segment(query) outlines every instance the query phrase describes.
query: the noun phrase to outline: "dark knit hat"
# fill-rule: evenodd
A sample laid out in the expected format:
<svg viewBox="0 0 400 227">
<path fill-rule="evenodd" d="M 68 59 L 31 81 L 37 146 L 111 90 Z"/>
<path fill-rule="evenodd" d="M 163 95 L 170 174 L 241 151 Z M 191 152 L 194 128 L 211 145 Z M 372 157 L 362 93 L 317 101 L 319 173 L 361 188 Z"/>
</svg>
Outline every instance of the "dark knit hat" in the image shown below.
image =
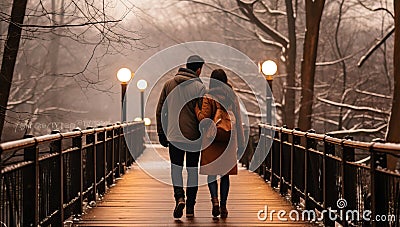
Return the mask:
<svg viewBox="0 0 400 227">
<path fill-rule="evenodd" d="M 191 70 L 193 71 L 197 71 L 200 67 L 200 70 L 205 62 L 204 59 L 197 55 L 191 55 L 187 60 L 186 67 Z"/>
<path fill-rule="evenodd" d="M 199 56 L 200 55 L 192 55 L 187 59 L 187 63 L 200 63 L 204 64 L 205 63 L 204 59 Z"/>
</svg>

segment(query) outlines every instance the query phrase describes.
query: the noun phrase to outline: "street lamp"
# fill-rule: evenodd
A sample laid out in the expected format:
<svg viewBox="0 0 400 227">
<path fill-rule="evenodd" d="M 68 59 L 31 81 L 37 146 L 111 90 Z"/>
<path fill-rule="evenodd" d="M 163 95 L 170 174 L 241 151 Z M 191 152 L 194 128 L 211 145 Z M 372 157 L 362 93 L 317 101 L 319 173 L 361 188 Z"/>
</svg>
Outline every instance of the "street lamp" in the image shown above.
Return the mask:
<svg viewBox="0 0 400 227">
<path fill-rule="evenodd" d="M 264 74 L 265 78 L 267 81 L 270 88 L 270 92 L 269 93 L 268 88 L 266 89 L 267 95 L 266 99 L 267 109 L 266 114 L 267 112 L 267 123 L 270 124 L 272 123 L 272 98 L 272 86 L 273 76 L 276 74 L 277 70 L 277 65 L 274 61 L 270 60 L 266 60 L 268 61 L 265 61 L 261 64 L 259 64 L 260 71 Z"/>
<path fill-rule="evenodd" d="M 137 82 L 137 86 L 140 91 L 141 95 L 141 117 L 143 121 L 144 119 L 144 92 L 147 87 L 147 81 L 143 79 L 141 79 Z"/>
<path fill-rule="evenodd" d="M 268 61 L 264 61 L 261 65 L 261 71 L 265 76 L 266 80 L 267 80 L 270 87 L 272 93 L 272 86 L 273 76 L 277 71 L 277 65 L 274 61 L 270 60 L 266 60 Z"/>
<path fill-rule="evenodd" d="M 121 121 L 124 122 L 126 121 L 126 102 L 125 95 L 127 87 L 128 82 L 132 79 L 133 75 L 133 73 L 127 68 L 122 68 L 118 70 L 117 75 L 118 80 L 121 82 L 121 111 Z"/>
</svg>

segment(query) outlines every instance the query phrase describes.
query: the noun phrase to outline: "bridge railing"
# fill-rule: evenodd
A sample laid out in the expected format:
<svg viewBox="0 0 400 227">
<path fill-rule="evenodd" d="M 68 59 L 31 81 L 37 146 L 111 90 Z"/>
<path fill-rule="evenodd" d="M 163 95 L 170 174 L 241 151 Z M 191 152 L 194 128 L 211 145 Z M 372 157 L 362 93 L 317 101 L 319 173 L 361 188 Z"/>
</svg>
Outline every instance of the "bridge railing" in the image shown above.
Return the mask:
<svg viewBox="0 0 400 227">
<path fill-rule="evenodd" d="M 335 215 L 331 219 L 327 213 L 323 215 L 323 221 L 326 226 L 334 226 L 334 220 L 345 226 L 399 226 L 400 210 L 400 172 L 386 170 L 386 162 L 388 155 L 400 159 L 400 144 L 352 141 L 351 138 L 340 139 L 321 134 L 317 134 L 313 131 L 305 132 L 260 124 L 260 138 L 259 143 L 265 143 L 267 139 L 273 140 L 269 154 L 263 163 L 257 171 L 266 180 L 270 182 L 272 187 L 279 189 L 280 193 L 289 197 L 292 204 L 301 206 L 304 210 L 313 210 L 317 215 L 330 209 Z"/>
<path fill-rule="evenodd" d="M 139 122 L 110 125 L 106 127 L 88 128 L 84 130 L 76 129 L 71 132 L 61 133 L 55 130 L 49 135 L 28 138 L 0 144 L 1 159 L 0 198 L 1 205 L 0 220 L 0 226 L 63 226 L 63 221 L 72 216 L 81 214 L 85 205 L 93 206 L 104 194 L 107 188 L 111 186 L 119 176 L 125 173 L 126 168 L 143 152 L 144 123 Z"/>
</svg>

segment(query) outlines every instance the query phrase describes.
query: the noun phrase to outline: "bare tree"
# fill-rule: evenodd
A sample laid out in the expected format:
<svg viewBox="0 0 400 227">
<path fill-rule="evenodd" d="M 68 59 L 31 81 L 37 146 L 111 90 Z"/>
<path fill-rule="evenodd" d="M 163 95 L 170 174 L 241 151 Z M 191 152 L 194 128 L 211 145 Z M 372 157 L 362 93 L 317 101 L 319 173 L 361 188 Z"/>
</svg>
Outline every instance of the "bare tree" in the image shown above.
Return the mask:
<svg viewBox="0 0 400 227">
<path fill-rule="evenodd" d="M 344 57 L 339 43 L 339 32 L 342 18 L 343 14 L 342 12 L 343 10 L 344 0 L 340 0 L 342 1 L 339 4 L 339 8 L 338 19 L 336 28 L 335 33 L 335 44 L 337 52 L 338 58 L 338 59 L 342 59 Z M 342 104 L 345 100 L 345 94 L 347 83 L 347 73 L 346 62 L 342 60 L 339 64 L 341 65 L 343 77 L 342 92 L 342 96 L 341 102 Z M 341 106 L 339 109 L 338 126 L 338 130 L 342 130 L 343 124 L 343 109 Z"/>
<path fill-rule="evenodd" d="M 38 114 L 63 111 L 74 112 L 83 112 L 61 107 L 62 103 L 59 95 L 51 95 L 53 93 L 60 92 L 61 87 L 67 87 L 74 84 L 82 89 L 91 88 L 96 89 L 102 92 L 109 90 L 100 88 L 102 83 L 100 63 L 106 55 L 120 53 L 126 50 L 148 48 L 142 41 L 143 37 L 139 32 L 126 29 L 121 23 L 132 10 L 133 6 L 126 6 L 126 12 L 118 12 L 122 14 L 116 18 L 106 12 L 107 2 L 97 3 L 84 0 L 68 2 L 63 0 L 47 2 L 41 1 L 33 3 L 26 2 L 23 8 L 20 1 L 14 1 L 11 16 L 2 10 L 0 17 L 3 26 L 6 22 L 9 26 L 9 32 L 7 37 L 4 51 L 1 75 L 1 85 L 0 104 L 1 108 L 0 117 L 0 132 L 3 128 L 6 115 L 14 119 L 15 115 L 30 113 L 32 120 L 37 119 Z M 31 49 L 36 56 L 45 56 L 41 58 L 28 57 L 26 63 L 20 66 L 19 71 L 26 67 L 32 67 L 27 74 L 22 74 L 25 78 L 19 78 L 16 82 L 20 85 L 14 86 L 16 91 L 10 95 L 14 71 L 14 67 L 25 53 L 24 51 L 17 56 L 18 48 L 15 44 L 20 42 L 22 36 L 23 51 Z M 59 54 L 66 54 L 70 56 L 61 58 L 62 64 L 68 64 L 75 63 L 73 67 L 63 67 L 64 71 L 60 71 Z M 55 98 L 46 101 L 44 106 L 37 107 L 41 102 L 37 97 L 43 97 L 44 93 Z M 73 48 L 80 49 L 82 55 L 90 54 L 86 57 L 74 56 Z M 33 93 L 27 95 L 20 87 L 26 86 Z M 17 22 L 14 18 L 14 12 L 19 8 Z M 12 33 L 15 28 L 19 31 L 19 36 Z M 37 41 L 37 48 L 33 48 L 32 41 Z M 26 4 L 30 5 L 25 13 Z M 25 108 L 30 105 L 30 112 Z M 12 48 L 12 57 L 9 53 Z M 59 41 L 63 39 L 63 44 Z M 60 49 L 65 50 L 60 53 Z M 48 53 L 43 53 L 44 49 Z M 82 68 L 78 69 L 81 64 Z M 37 76 L 33 75 L 37 72 Z"/>
<path fill-rule="evenodd" d="M 400 122 L 397 117 L 400 116 L 400 52 L 400 3 L 397 1 L 393 1 L 394 7 L 394 16 L 387 7 L 383 7 L 375 8 L 369 7 L 360 1 L 357 1 L 366 8 L 371 11 L 383 11 L 391 15 L 394 20 L 394 25 L 389 28 L 385 34 L 379 39 L 368 49 L 367 53 L 363 55 L 358 63 L 359 68 L 384 44 L 384 51 L 386 50 L 386 42 L 393 33 L 395 34 L 394 40 L 393 61 L 393 78 L 394 82 L 393 87 L 393 93 L 392 102 L 388 126 L 387 125 L 386 142 L 400 143 Z M 396 164 L 398 159 L 390 155 L 387 157 L 388 161 L 388 168 L 392 170 L 396 168 Z M 385 69 L 386 75 L 388 75 L 387 70 L 385 64 Z M 386 52 L 384 52 L 384 58 L 386 57 Z M 388 79 L 389 87 L 390 85 L 390 79 Z M 386 63 L 386 59 L 384 59 L 385 63 Z"/>
<path fill-rule="evenodd" d="M 305 0 L 306 14 L 306 29 L 304 45 L 302 65 L 301 68 L 301 77 L 302 85 L 301 98 L 298 127 L 302 130 L 307 130 L 311 129 L 312 117 L 312 111 L 314 95 L 314 88 L 315 66 L 318 46 L 319 32 L 320 23 L 324 7 L 325 0 Z"/>
<path fill-rule="evenodd" d="M 287 125 L 288 127 L 293 128 L 295 124 L 295 93 L 294 86 L 295 88 L 296 62 L 296 32 L 295 13 L 293 9 L 293 5 L 292 0 L 285 0 L 286 8 L 286 12 L 285 12 L 287 19 L 288 38 L 266 23 L 261 18 L 263 17 L 257 14 L 257 9 L 254 5 L 259 2 L 266 9 L 266 11 L 275 16 L 278 15 L 279 11 L 272 12 L 264 1 L 259 1 L 247 2 L 240 0 L 236 1 L 240 9 L 240 11 L 248 18 L 250 22 L 254 24 L 263 32 L 275 41 L 279 43 L 283 50 L 283 56 L 285 59 L 286 69 L 287 75 L 285 97 L 283 108 L 283 123 Z M 260 35 L 262 40 L 267 40 Z"/>
<path fill-rule="evenodd" d="M 391 142 L 400 143 L 400 123 L 399 119 L 400 113 L 400 1 L 394 1 L 395 17 L 395 26 L 394 57 L 394 85 L 392 106 L 388 129 L 386 139 L 386 141 Z M 392 156 L 390 156 L 388 162 L 388 169 L 394 169 L 396 164 L 396 159 Z"/>
<path fill-rule="evenodd" d="M 0 72 L 0 139 L 1 141 L 2 130 L 4 126 L 5 117 L 7 104 L 8 100 L 13 77 L 14 68 L 17 57 L 20 41 L 21 33 L 22 29 L 20 25 L 23 24 L 24 19 L 26 10 L 27 0 L 14 0 L 11 13 L 10 21 L 7 38 L 4 49 L 3 56 L 2 64 Z"/>
<path fill-rule="evenodd" d="M 287 62 L 286 66 L 287 76 L 287 90 L 291 90 L 285 93 L 284 119 L 284 123 L 286 123 L 289 128 L 294 128 L 295 124 L 295 103 L 296 99 L 295 94 L 296 70 L 297 47 L 296 36 L 296 22 L 295 13 L 293 7 L 293 0 L 285 0 L 288 30 L 289 46 L 287 52 L 287 58 L 286 56 Z"/>
</svg>

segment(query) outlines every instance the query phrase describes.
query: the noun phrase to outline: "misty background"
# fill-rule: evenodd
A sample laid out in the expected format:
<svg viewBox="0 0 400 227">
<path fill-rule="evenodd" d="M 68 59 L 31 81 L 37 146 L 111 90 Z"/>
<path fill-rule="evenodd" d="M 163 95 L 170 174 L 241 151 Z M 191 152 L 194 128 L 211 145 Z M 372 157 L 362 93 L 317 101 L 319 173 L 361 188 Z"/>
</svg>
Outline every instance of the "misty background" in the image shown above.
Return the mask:
<svg viewBox="0 0 400 227">
<path fill-rule="evenodd" d="M 296 56 L 295 87 L 288 87 L 286 80 L 285 53 L 281 47 L 241 14 L 236 1 L 208 0 L 201 1 L 191 0 L 184 1 L 170 0 L 161 1 L 149 0 L 136 0 L 106 1 L 105 5 L 95 2 L 54 0 L 50 1 L 28 1 L 27 16 L 24 23 L 37 26 L 24 27 L 7 109 L 3 141 L 22 138 L 26 134 L 42 135 L 56 129 L 66 132 L 75 128 L 110 124 L 120 120 L 121 90 L 116 74 L 119 68 L 126 67 L 135 72 L 144 61 L 157 52 L 173 45 L 190 41 L 214 41 L 234 47 L 246 54 L 256 63 L 270 59 L 278 63 L 278 72 L 273 82 L 273 92 L 278 112 L 278 125 L 282 124 L 282 107 L 285 103 L 285 91 L 294 90 L 298 104 L 301 90 L 300 71 L 305 28 L 305 14 L 303 1 L 295 1 L 297 52 Z M 353 134 L 358 139 L 369 141 L 373 138 L 384 138 L 387 127 L 393 90 L 393 37 L 389 37 L 386 41 L 360 68 L 356 65 L 377 40 L 384 36 L 393 25 L 393 1 L 348 0 L 326 2 L 320 27 L 316 73 L 314 85 L 315 92 L 312 120 L 312 128 L 321 133 L 342 131 L 346 134 Z M 284 35 L 288 33 L 285 13 L 285 2 L 280 0 L 261 2 L 254 10 L 257 15 L 261 15 L 263 22 Z M 5 18 L 11 13 L 11 3 L 1 0 L 0 47 L 4 46 L 7 34 L 8 22 Z M 140 94 L 138 90 L 127 99 L 137 104 L 136 118 L 140 116 Z M 239 95 L 247 100 L 246 107 L 254 105 L 253 95 L 238 91 Z M 151 95 L 152 99 L 147 105 L 154 106 L 159 96 L 156 88 Z M 208 65 L 201 75 L 207 78 L 214 67 Z M 155 123 L 153 109 L 146 109 L 146 115 Z M 240 80 L 234 79 L 233 87 L 243 88 Z M 163 81 L 174 75 L 174 70 L 164 76 Z M 86 23 L 92 21 L 104 21 L 103 25 Z M 82 26 L 61 26 L 65 24 L 79 24 Z M 296 103 L 295 115 L 300 109 Z M 136 87 L 136 79 L 131 84 Z"/>
</svg>

